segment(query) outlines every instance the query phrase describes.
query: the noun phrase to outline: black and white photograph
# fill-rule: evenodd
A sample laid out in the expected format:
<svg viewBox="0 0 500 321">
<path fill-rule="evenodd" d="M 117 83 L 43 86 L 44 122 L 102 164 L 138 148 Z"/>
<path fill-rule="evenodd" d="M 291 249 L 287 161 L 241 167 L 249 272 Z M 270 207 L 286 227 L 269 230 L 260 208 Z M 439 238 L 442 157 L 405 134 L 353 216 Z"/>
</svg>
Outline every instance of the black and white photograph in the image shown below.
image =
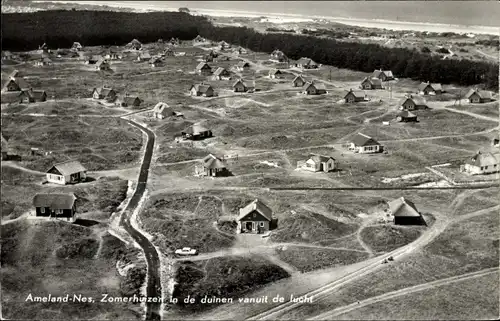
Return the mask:
<svg viewBox="0 0 500 321">
<path fill-rule="evenodd" d="M 1 119 L 0 320 L 117 320 L 138 321 L 183 320 L 496 320 L 500 318 L 500 114 L 499 93 L 500 5 L 498 1 L 95 1 L 1 0 Z"/>
</svg>

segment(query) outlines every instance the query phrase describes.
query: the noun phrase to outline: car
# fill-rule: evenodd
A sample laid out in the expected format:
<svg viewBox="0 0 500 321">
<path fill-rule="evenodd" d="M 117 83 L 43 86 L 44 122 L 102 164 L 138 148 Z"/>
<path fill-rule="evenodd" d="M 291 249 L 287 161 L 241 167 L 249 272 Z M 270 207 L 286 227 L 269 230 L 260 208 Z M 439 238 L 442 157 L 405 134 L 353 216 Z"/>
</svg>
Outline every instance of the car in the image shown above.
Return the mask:
<svg viewBox="0 0 500 321">
<path fill-rule="evenodd" d="M 175 252 L 175 254 L 180 255 L 197 255 L 198 253 L 198 251 L 189 247 L 185 247 L 181 249 L 177 249 Z"/>
</svg>

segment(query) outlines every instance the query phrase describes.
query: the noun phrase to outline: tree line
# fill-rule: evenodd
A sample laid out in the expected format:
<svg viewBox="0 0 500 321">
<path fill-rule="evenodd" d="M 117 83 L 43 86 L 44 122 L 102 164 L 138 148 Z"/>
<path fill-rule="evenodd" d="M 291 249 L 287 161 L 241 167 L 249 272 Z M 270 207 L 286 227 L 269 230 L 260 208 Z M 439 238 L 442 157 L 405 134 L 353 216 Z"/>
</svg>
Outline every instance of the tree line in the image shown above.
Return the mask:
<svg viewBox="0 0 500 321">
<path fill-rule="evenodd" d="M 450 59 L 446 60 L 414 50 L 403 48 L 390 48 L 375 44 L 365 44 L 321 38 L 308 35 L 277 33 L 260 33 L 248 27 L 215 26 L 203 16 L 193 16 L 183 12 L 153 12 L 143 13 L 100 11 L 78 11 L 57 10 L 28 13 L 2 14 L 2 49 L 20 51 L 37 49 L 39 45 L 45 42 L 51 48 L 68 48 L 75 40 L 85 46 L 106 45 L 124 45 L 134 38 L 144 43 L 175 37 L 181 40 L 191 40 L 199 34 L 203 37 L 216 41 L 224 41 L 260 52 L 271 52 L 278 48 L 292 59 L 308 57 L 321 64 L 360 71 L 369 72 L 379 68 L 392 70 L 396 77 L 448 84 L 452 83 L 468 86 L 484 83 L 487 88 L 498 88 L 498 64 L 478 61 Z"/>
</svg>

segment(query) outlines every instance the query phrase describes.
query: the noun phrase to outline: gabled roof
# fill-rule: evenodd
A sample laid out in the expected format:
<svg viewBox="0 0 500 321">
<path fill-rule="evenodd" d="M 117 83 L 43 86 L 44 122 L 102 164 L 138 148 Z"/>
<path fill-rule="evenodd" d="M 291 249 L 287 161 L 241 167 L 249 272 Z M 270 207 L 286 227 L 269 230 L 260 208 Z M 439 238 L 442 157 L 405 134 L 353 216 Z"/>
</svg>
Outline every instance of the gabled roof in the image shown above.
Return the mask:
<svg viewBox="0 0 500 321">
<path fill-rule="evenodd" d="M 398 217 L 420 217 L 421 215 L 416 208 L 416 207 L 413 202 L 410 201 L 405 199 L 404 197 L 400 197 L 400 198 L 388 202 L 389 207 L 391 212 L 393 216 Z"/>
<path fill-rule="evenodd" d="M 305 80 L 301 75 L 297 75 L 294 79 L 293 81 L 295 84 L 296 80 L 297 80 L 301 79 L 304 83 L 305 81 Z"/>
<path fill-rule="evenodd" d="M 209 130 L 206 128 L 198 124 L 193 124 L 193 125 L 185 129 L 183 132 L 184 133 L 192 135 L 197 135 L 204 132 L 208 132 Z"/>
<path fill-rule="evenodd" d="M 27 96 L 36 100 L 37 100 L 41 99 L 44 95 L 47 96 L 45 90 L 36 90 L 28 89 L 30 90 L 25 90 L 20 93 L 19 96 L 22 96 L 27 95 Z"/>
<path fill-rule="evenodd" d="M 55 193 L 53 194 L 36 194 L 33 199 L 33 205 L 36 207 L 47 207 L 53 209 L 69 209 L 73 208 L 74 202 L 75 204 L 76 197 L 73 193 L 69 194 L 59 194 Z"/>
<path fill-rule="evenodd" d="M 331 159 L 335 161 L 335 159 L 334 158 L 329 156 L 319 155 L 311 154 L 309 157 L 309 159 L 314 161 L 316 163 L 326 162 Z"/>
<path fill-rule="evenodd" d="M 139 100 L 139 102 L 143 102 L 142 101 L 138 96 L 125 96 L 124 98 L 123 96 L 122 102 L 126 103 L 128 105 L 132 104 L 137 100 Z"/>
<path fill-rule="evenodd" d="M 191 87 L 191 89 L 193 88 L 198 92 L 205 93 L 211 88 L 213 90 L 212 86 L 208 84 L 200 83 L 202 84 L 196 84 Z"/>
<path fill-rule="evenodd" d="M 218 67 L 216 71 L 215 71 L 213 75 L 215 76 L 219 76 L 223 73 L 228 73 L 228 71 L 224 68 L 222 67 Z"/>
<path fill-rule="evenodd" d="M 128 45 L 140 45 L 142 46 L 141 42 L 134 38 L 131 42 L 128 43 Z"/>
<path fill-rule="evenodd" d="M 269 75 L 271 75 L 282 74 L 281 70 L 273 68 L 269 70 Z"/>
<path fill-rule="evenodd" d="M 96 66 L 107 65 L 109 65 L 109 63 L 106 59 L 102 58 L 100 59 L 96 62 Z"/>
<path fill-rule="evenodd" d="M 162 113 L 170 108 L 167 104 L 163 102 L 159 102 L 154 106 L 153 111 L 156 113 Z"/>
<path fill-rule="evenodd" d="M 243 62 L 242 60 L 238 62 L 236 66 L 241 67 L 251 66 L 250 65 L 248 62 L 244 61 Z"/>
<path fill-rule="evenodd" d="M 377 141 L 370 137 L 361 133 L 359 133 L 353 138 L 352 143 L 356 146 L 368 146 L 381 145 Z"/>
<path fill-rule="evenodd" d="M 372 75 L 372 77 L 379 78 L 381 74 L 385 74 L 386 77 L 390 78 L 394 78 L 392 71 L 388 70 L 375 70 Z"/>
<path fill-rule="evenodd" d="M 477 89 L 470 89 L 466 96 L 466 98 L 471 98 L 469 97 L 475 93 L 482 99 L 492 99 L 492 92 L 488 91 L 485 91 Z"/>
<path fill-rule="evenodd" d="M 200 70 L 204 68 L 205 66 L 205 64 L 208 68 L 212 69 L 211 68 L 206 62 L 201 62 L 197 65 L 196 70 Z"/>
<path fill-rule="evenodd" d="M 467 160 L 466 163 L 477 167 L 490 166 L 497 164 L 497 166 L 500 162 L 500 153 L 495 154 L 489 153 L 484 153 L 478 152 L 477 154 Z"/>
<path fill-rule="evenodd" d="M 78 42 L 74 42 L 72 46 L 72 48 L 82 48 L 82 45 Z"/>
<path fill-rule="evenodd" d="M 221 169 L 226 168 L 222 160 L 215 156 L 211 154 L 210 154 L 205 157 L 204 157 L 202 161 L 205 168 L 212 169 Z"/>
<path fill-rule="evenodd" d="M 353 97 L 360 98 L 364 98 L 366 95 L 364 91 L 358 90 L 351 90 L 349 91 L 348 91 L 344 97 L 344 99 L 347 95 L 352 94 L 355 96 Z"/>
<path fill-rule="evenodd" d="M 152 57 L 149 61 L 150 64 L 158 63 L 162 62 L 162 59 L 158 57 Z"/>
<path fill-rule="evenodd" d="M 103 96 L 106 97 L 112 92 L 114 92 L 114 89 L 106 87 L 101 87 L 103 88 L 96 88 L 95 90 L 98 94 Z"/>
<path fill-rule="evenodd" d="M 381 79 L 372 77 L 365 77 L 362 82 L 363 84 L 366 80 L 367 81 L 374 86 L 381 86 L 382 84 L 382 83 Z"/>
<path fill-rule="evenodd" d="M 260 200 L 256 199 L 253 201 L 243 208 L 242 207 L 239 211 L 238 221 L 240 220 L 250 213 L 254 210 L 258 212 L 269 221 L 273 220 L 272 219 L 272 210 L 262 202 Z"/>
<path fill-rule="evenodd" d="M 403 97 L 400 101 L 400 105 L 402 105 L 408 100 L 414 101 L 413 102 L 414 104 L 418 106 L 427 106 L 427 104 L 426 99 L 421 96 L 415 95 L 411 95 L 407 97 Z"/>
<path fill-rule="evenodd" d="M 305 86 L 305 90 L 306 90 L 311 86 L 312 86 L 318 90 L 326 90 L 325 84 L 321 82 L 307 82 Z"/>
<path fill-rule="evenodd" d="M 303 57 L 301 58 L 297 61 L 297 64 L 304 65 L 316 65 L 316 63 L 310 58 Z"/>
<path fill-rule="evenodd" d="M 431 90 L 438 91 L 438 90 L 442 91 L 442 87 L 441 84 L 437 83 L 422 82 L 418 87 L 418 90 L 421 91 L 422 91 L 429 86 L 433 89 Z"/>
<path fill-rule="evenodd" d="M 20 78 L 16 78 L 10 77 L 12 78 L 8 79 L 4 86 L 4 88 L 12 81 L 16 83 L 18 87 L 22 90 L 27 90 L 31 88 L 31 85 L 28 84 L 24 78 L 18 77 Z"/>
<path fill-rule="evenodd" d="M 65 162 L 59 163 L 52 166 L 51 169 L 54 168 L 56 169 L 64 176 L 86 171 L 86 170 L 81 163 L 75 160 L 71 160 Z"/>
</svg>

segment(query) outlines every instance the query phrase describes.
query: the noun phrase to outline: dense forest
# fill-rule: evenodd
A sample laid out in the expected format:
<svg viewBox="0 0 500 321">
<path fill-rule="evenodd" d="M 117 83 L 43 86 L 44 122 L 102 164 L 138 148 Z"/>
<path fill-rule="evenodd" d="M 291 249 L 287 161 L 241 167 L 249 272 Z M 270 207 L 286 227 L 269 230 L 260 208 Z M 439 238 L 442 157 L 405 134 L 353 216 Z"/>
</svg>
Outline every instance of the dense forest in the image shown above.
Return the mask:
<svg viewBox="0 0 500 321">
<path fill-rule="evenodd" d="M 59 48 L 70 47 L 75 40 L 87 46 L 98 45 L 123 45 L 136 38 L 145 43 L 176 37 L 182 40 L 191 40 L 199 34 L 204 37 L 216 41 L 224 40 L 230 43 L 248 48 L 253 51 L 268 52 L 279 49 L 292 59 L 303 57 L 309 57 L 321 64 L 371 73 L 376 68 L 391 69 L 396 77 L 443 83 L 454 83 L 467 86 L 483 83 L 489 88 L 498 88 L 498 64 L 466 60 L 444 60 L 419 51 L 402 48 L 389 48 L 374 44 L 362 44 L 295 34 L 273 33 L 262 34 L 248 27 L 224 27 L 214 26 L 204 17 L 194 16 L 181 12 L 163 12 L 137 13 L 102 11 L 70 11 L 59 10 L 28 13 L 2 14 L 2 50 L 34 50 L 45 41 L 50 48 Z"/>
</svg>

